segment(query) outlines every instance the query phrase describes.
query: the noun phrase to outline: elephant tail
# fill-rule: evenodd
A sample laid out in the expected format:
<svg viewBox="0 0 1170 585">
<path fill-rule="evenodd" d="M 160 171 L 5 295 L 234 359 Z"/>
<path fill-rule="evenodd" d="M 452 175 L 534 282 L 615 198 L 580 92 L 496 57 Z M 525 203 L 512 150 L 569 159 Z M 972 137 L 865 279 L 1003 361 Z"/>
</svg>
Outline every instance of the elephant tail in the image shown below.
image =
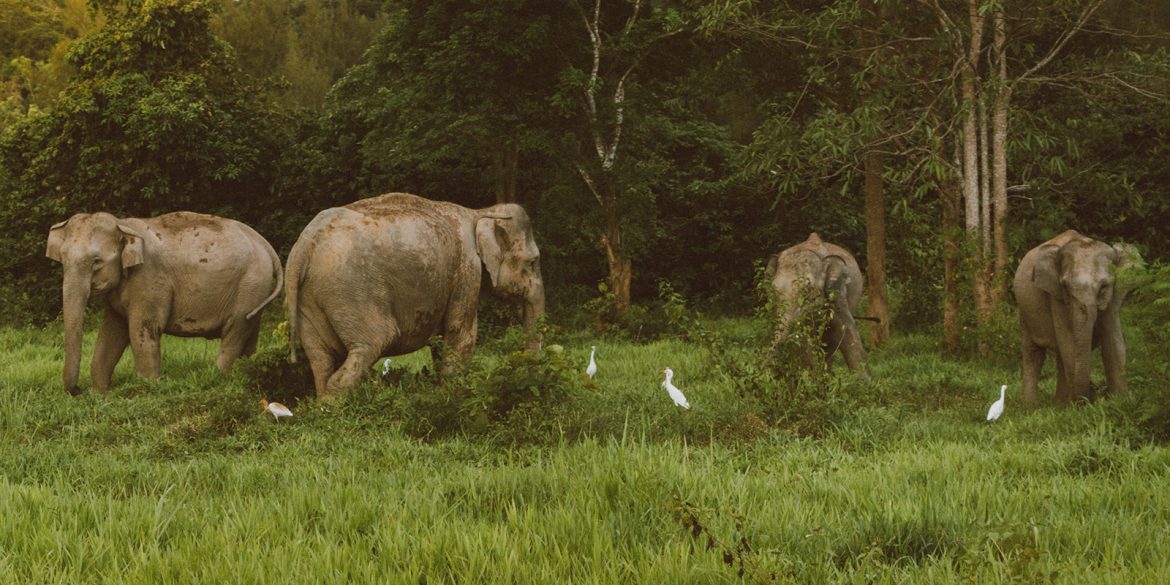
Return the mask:
<svg viewBox="0 0 1170 585">
<path fill-rule="evenodd" d="M 296 363 L 300 336 L 299 332 L 300 328 L 299 293 L 309 268 L 310 260 L 318 232 L 336 216 L 348 212 L 343 208 L 330 208 L 319 213 L 304 229 L 290 251 L 286 265 L 285 292 L 285 307 L 288 326 L 290 363 Z"/>
<path fill-rule="evenodd" d="M 279 257 L 273 247 L 265 240 L 261 238 L 264 243 L 276 277 L 276 282 L 273 290 L 269 296 L 250 312 L 246 315 L 246 319 L 251 319 L 255 316 L 278 296 L 283 289 L 284 281 L 283 267 Z"/>
</svg>

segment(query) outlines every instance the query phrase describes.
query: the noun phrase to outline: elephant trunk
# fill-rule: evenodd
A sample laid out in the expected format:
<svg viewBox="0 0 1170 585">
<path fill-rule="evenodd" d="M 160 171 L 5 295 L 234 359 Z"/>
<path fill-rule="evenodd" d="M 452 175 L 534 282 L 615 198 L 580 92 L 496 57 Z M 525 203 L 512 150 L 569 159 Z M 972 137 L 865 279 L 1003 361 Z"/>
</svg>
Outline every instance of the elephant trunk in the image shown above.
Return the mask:
<svg viewBox="0 0 1170 585">
<path fill-rule="evenodd" d="M 1092 344 L 1093 330 L 1097 312 L 1095 304 L 1089 303 L 1075 303 L 1072 308 L 1074 312 L 1072 323 L 1072 335 L 1074 342 L 1074 348 L 1070 374 L 1067 378 L 1071 384 L 1070 392 L 1065 396 L 1065 400 L 1091 399 Z"/>
<path fill-rule="evenodd" d="M 529 341 L 526 348 L 535 351 L 540 351 L 542 344 L 541 336 L 537 330 L 537 321 L 545 313 L 545 299 L 543 283 L 538 281 L 531 289 L 523 305 L 523 319 L 525 331 L 528 333 Z"/>
<path fill-rule="evenodd" d="M 81 269 L 70 269 L 66 268 L 62 292 L 65 341 L 65 356 L 63 377 L 64 387 L 68 393 L 75 395 L 81 393 L 78 383 L 82 345 L 84 316 L 90 293 L 90 282 Z"/>
</svg>

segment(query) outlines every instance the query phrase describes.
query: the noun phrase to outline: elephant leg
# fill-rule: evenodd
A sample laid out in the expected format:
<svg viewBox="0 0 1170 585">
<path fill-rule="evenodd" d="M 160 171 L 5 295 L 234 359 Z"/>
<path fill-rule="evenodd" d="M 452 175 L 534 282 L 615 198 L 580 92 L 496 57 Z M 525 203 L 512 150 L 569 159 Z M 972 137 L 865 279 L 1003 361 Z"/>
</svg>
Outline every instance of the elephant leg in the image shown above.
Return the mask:
<svg viewBox="0 0 1170 585">
<path fill-rule="evenodd" d="M 850 369 L 865 378 L 869 377 L 868 368 L 865 362 L 865 351 L 861 341 L 860 334 L 853 319 L 850 317 L 842 323 L 842 339 L 840 348 L 847 365 Z"/>
<path fill-rule="evenodd" d="M 360 382 L 362 378 L 368 374 L 372 365 L 380 356 L 380 351 L 376 348 L 366 344 L 359 344 L 349 347 L 346 359 L 338 369 L 329 377 L 325 387 L 325 394 L 320 398 L 331 398 L 340 394 L 345 390 Z"/>
<path fill-rule="evenodd" d="M 469 300 L 462 295 L 454 295 L 453 305 L 449 308 L 445 323 L 443 336 L 446 347 L 446 354 L 441 356 L 441 364 L 435 363 L 437 368 L 444 375 L 448 375 L 466 368 L 470 362 L 476 344 L 478 323 L 477 318 L 478 301 L 473 294 Z"/>
<path fill-rule="evenodd" d="M 232 318 L 225 325 L 221 334 L 220 348 L 216 360 L 216 366 L 222 372 L 228 372 L 237 358 L 243 353 L 250 335 L 247 325 L 242 319 Z"/>
<path fill-rule="evenodd" d="M 1047 353 L 1044 348 L 1032 344 L 1028 339 L 1022 342 L 1022 393 L 1025 404 L 1034 404 L 1036 400 L 1036 395 L 1039 378 Z M 1062 372 L 1058 359 L 1057 372 Z"/>
<path fill-rule="evenodd" d="M 836 316 L 830 323 L 828 334 L 826 338 L 830 344 L 826 352 L 826 364 L 831 366 L 831 359 L 834 352 L 840 351 L 849 369 L 868 379 L 868 370 L 865 363 L 865 353 L 856 324 L 848 311 L 838 309 Z"/>
<path fill-rule="evenodd" d="M 305 343 L 303 347 L 313 375 L 316 394 L 319 397 L 325 397 L 329 395 L 327 387 L 330 378 L 336 370 L 336 361 L 333 355 L 319 346 L 316 346 Z"/>
<path fill-rule="evenodd" d="M 1069 402 L 1072 397 L 1070 390 L 1071 376 L 1066 370 L 1066 365 L 1070 362 L 1061 356 L 1060 352 L 1056 350 L 1055 357 L 1057 376 L 1057 382 L 1054 397 L 1059 402 Z"/>
<path fill-rule="evenodd" d="M 1106 378 L 1108 394 L 1125 394 L 1128 390 L 1126 376 L 1126 347 L 1120 324 L 1119 312 L 1115 310 L 1104 316 L 1100 324 L 1099 333 L 1100 337 L 1099 341 Z"/>
<path fill-rule="evenodd" d="M 129 331 L 127 319 L 107 308 L 105 312 L 97 338 L 91 364 L 91 377 L 95 391 L 106 393 L 110 387 L 114 369 L 121 358 L 129 342 Z"/>
<path fill-rule="evenodd" d="M 241 354 L 243 356 L 250 356 L 255 354 L 258 344 L 258 340 L 260 332 L 261 326 L 259 317 L 258 316 L 249 323 L 249 329 L 250 331 Z"/>
<path fill-rule="evenodd" d="M 160 342 L 162 331 L 161 323 L 166 320 L 147 319 L 140 316 L 132 316 L 128 318 L 129 324 L 129 340 L 135 362 L 137 373 L 144 378 L 158 378 L 161 374 L 161 346 Z"/>
</svg>

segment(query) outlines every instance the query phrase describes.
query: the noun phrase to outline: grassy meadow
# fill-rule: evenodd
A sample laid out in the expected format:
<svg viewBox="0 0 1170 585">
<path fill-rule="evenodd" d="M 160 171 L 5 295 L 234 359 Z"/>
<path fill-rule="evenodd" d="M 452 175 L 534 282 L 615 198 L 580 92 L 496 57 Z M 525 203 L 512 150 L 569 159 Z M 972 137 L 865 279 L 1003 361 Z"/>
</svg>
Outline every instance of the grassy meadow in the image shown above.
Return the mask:
<svg viewBox="0 0 1170 585">
<path fill-rule="evenodd" d="M 165 338 L 162 380 L 137 380 L 129 354 L 120 364 L 111 393 L 69 396 L 61 389 L 62 339 L 60 327 L 0 331 L 0 583 L 14 583 L 845 583 L 1159 583 L 1170 573 L 1170 451 L 1150 437 L 1138 414 L 1166 371 L 1139 341 L 1131 342 L 1131 395 L 1073 408 L 1020 406 L 1016 354 L 981 361 L 942 357 L 927 336 L 904 335 L 870 357 L 875 382 L 868 384 L 848 376 L 800 380 L 808 398 L 780 404 L 794 413 L 747 406 L 724 362 L 690 337 L 668 336 L 642 343 L 599 338 L 584 330 L 556 333 L 560 361 L 539 363 L 561 387 L 499 415 L 498 402 L 457 396 L 422 370 L 430 359 L 422 353 L 395 359 L 388 381 L 378 374 L 342 399 L 324 404 L 308 398 L 288 368 L 255 366 L 284 352 L 270 322 L 262 338 L 262 353 L 225 377 L 213 367 L 216 341 Z M 747 318 L 707 320 L 717 346 L 747 363 L 767 335 L 766 324 Z M 507 340 L 484 333 L 470 384 L 501 386 L 516 378 L 491 376 L 512 358 Z M 678 412 L 659 385 L 667 365 L 692 404 L 691 412 Z M 291 405 L 294 417 L 276 423 L 257 403 L 262 396 Z M 1006 412 L 995 424 L 983 420 L 1002 383 L 1009 384 Z M 592 344 L 598 347 L 599 374 L 592 383 L 580 379 Z M 82 385 L 87 388 L 91 330 L 82 364 Z M 1052 392 L 1051 359 L 1042 390 Z"/>
</svg>

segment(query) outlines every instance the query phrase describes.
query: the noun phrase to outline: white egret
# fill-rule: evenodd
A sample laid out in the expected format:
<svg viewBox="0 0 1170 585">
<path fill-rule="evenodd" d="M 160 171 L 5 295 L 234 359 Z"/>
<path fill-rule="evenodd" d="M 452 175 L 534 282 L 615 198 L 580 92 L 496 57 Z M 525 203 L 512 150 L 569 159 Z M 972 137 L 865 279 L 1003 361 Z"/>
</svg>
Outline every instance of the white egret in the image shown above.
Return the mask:
<svg viewBox="0 0 1170 585">
<path fill-rule="evenodd" d="M 270 402 L 262 399 L 260 402 L 263 408 L 268 412 L 272 414 L 277 421 L 282 417 L 289 417 L 293 416 L 291 410 L 284 405 L 278 402 Z"/>
<path fill-rule="evenodd" d="M 386 358 L 383 362 L 382 372 L 382 376 L 385 377 L 389 374 L 391 365 L 391 358 Z"/>
<path fill-rule="evenodd" d="M 999 399 L 990 406 L 987 416 L 987 421 L 993 421 L 999 418 L 1004 409 L 1006 390 L 1006 385 L 1001 385 L 1001 395 Z"/>
<path fill-rule="evenodd" d="M 596 346 L 591 346 L 591 351 L 589 363 L 585 371 L 585 372 L 591 380 L 597 372 L 597 367 L 596 363 L 594 359 L 594 355 L 596 350 Z"/>
<path fill-rule="evenodd" d="M 665 379 L 662 384 L 662 388 L 666 389 L 675 404 L 686 409 L 690 408 L 688 401 L 681 391 L 672 384 L 673 371 L 669 368 L 665 368 L 663 371 L 665 375 Z"/>
</svg>

